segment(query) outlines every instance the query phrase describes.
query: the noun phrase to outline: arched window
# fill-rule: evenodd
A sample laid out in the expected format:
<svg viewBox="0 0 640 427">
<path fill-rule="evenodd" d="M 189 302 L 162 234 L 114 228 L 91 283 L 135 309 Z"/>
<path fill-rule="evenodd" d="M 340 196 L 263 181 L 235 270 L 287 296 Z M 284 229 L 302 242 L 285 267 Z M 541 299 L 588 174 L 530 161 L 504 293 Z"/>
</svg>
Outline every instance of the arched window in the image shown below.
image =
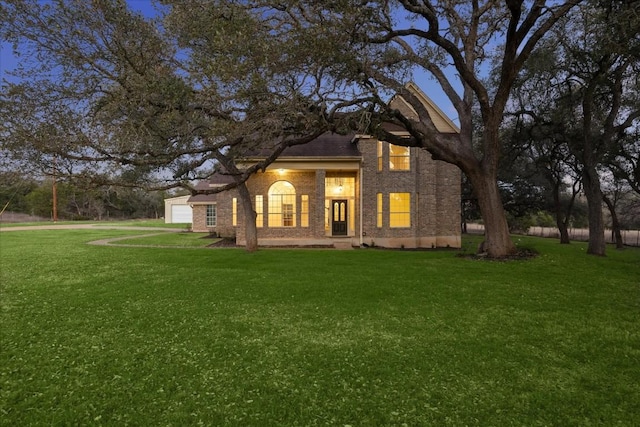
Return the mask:
<svg viewBox="0 0 640 427">
<path fill-rule="evenodd" d="M 268 196 L 268 227 L 296 227 L 296 197 L 295 188 L 289 181 L 277 181 L 269 187 Z"/>
</svg>

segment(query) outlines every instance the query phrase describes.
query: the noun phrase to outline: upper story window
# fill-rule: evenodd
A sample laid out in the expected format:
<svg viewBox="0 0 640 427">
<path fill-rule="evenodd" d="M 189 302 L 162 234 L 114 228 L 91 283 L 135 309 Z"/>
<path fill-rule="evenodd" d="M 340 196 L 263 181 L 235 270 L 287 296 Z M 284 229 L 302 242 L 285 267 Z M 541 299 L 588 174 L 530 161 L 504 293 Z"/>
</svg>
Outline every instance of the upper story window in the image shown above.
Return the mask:
<svg viewBox="0 0 640 427">
<path fill-rule="evenodd" d="M 389 169 L 392 170 L 406 171 L 410 170 L 410 147 L 399 146 L 391 144 L 389 144 Z"/>
<path fill-rule="evenodd" d="M 294 186 L 289 181 L 277 181 L 269 187 L 268 196 L 268 227 L 296 227 L 296 195 Z"/>
<path fill-rule="evenodd" d="M 379 172 L 383 170 L 383 150 L 384 142 L 382 141 L 378 141 L 377 144 L 377 169 Z"/>
</svg>

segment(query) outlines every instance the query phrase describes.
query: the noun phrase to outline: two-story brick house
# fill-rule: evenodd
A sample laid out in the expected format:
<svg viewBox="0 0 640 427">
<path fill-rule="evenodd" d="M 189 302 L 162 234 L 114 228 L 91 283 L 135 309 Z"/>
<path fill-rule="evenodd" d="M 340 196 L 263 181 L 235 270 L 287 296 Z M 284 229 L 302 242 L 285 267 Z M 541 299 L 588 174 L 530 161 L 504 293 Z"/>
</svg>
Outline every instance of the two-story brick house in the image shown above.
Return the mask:
<svg viewBox="0 0 640 427">
<path fill-rule="evenodd" d="M 257 216 L 258 242 L 260 246 L 359 246 L 363 245 L 396 248 L 460 247 L 460 172 L 455 166 L 431 159 L 431 155 L 423 149 L 397 146 L 367 135 L 342 135 L 327 133 L 307 144 L 288 148 L 265 172 L 253 175 L 247 182 Z M 221 193 L 194 195 L 189 201 L 193 208 L 193 230 L 214 232 L 222 236 L 235 237 L 237 245 L 245 245 L 244 214 L 235 189 Z M 428 97 L 415 86 L 409 86 L 422 99 L 439 131 L 454 134 L 458 132 L 457 128 Z M 410 116 L 415 113 L 402 98 L 396 97 L 391 102 L 393 107 Z M 212 182 L 199 184 L 198 188 L 205 190 L 226 183 L 218 179 Z M 407 134 L 398 127 L 394 132 L 400 135 Z M 244 159 L 249 164 L 259 159 Z"/>
</svg>

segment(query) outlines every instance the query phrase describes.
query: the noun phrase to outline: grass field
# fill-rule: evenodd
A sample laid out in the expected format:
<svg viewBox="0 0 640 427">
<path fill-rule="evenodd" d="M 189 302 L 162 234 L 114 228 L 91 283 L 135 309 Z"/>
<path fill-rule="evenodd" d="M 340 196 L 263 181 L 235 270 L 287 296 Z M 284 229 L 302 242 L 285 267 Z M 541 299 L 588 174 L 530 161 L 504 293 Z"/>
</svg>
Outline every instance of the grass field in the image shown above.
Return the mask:
<svg viewBox="0 0 640 427">
<path fill-rule="evenodd" d="M 161 233 L 163 232 L 152 235 L 139 237 L 137 236 L 130 239 L 117 240 L 117 244 L 144 246 L 181 247 L 203 248 L 222 239 L 216 238 L 211 238 L 209 233 L 195 233 L 191 232 L 187 233 Z"/>
<path fill-rule="evenodd" d="M 6 228 L 22 226 L 71 225 L 86 224 L 97 226 L 127 226 L 146 227 L 163 228 L 182 229 L 186 230 L 189 229 L 191 224 L 179 224 L 165 223 L 163 219 L 140 219 L 138 220 L 126 220 L 120 221 L 116 220 L 108 221 L 60 221 L 56 222 L 48 221 L 33 222 L 13 223 L 0 221 L 0 228 Z"/>
<path fill-rule="evenodd" d="M 323 250 L 261 250 L 250 255 L 241 249 L 218 249 L 91 246 L 86 242 L 134 233 L 124 230 L 14 231 L 0 233 L 1 290 L 0 426 L 69 425 L 392 426 L 538 426 L 640 426 L 640 249 L 609 250 L 607 258 L 587 257 L 584 244 L 560 245 L 555 241 L 521 237 L 519 244 L 541 252 L 536 259 L 506 262 L 483 261 L 458 256 L 457 251 Z M 162 245 L 180 238 L 178 233 L 162 237 Z"/>
</svg>

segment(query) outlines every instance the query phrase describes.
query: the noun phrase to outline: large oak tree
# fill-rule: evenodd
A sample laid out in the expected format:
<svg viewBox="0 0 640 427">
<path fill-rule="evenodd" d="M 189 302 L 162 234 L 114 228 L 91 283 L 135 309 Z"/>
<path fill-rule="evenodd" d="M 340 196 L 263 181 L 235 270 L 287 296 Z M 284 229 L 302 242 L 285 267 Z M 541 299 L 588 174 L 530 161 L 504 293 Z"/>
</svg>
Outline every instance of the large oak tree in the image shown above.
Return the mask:
<svg viewBox="0 0 640 427">
<path fill-rule="evenodd" d="M 380 134 L 391 142 L 421 147 L 430 152 L 434 158 L 458 165 L 467 176 L 476 192 L 486 232 L 484 248 L 490 256 L 499 257 L 512 253 L 514 249 L 497 183 L 498 168 L 502 147 L 500 128 L 516 77 L 537 45 L 559 19 L 582 0 L 549 1 L 499 0 L 470 1 L 448 0 L 397 0 L 353 1 L 331 2 L 277 1 L 272 12 L 299 34 L 302 40 L 314 39 L 318 48 L 308 53 L 314 60 L 345 64 L 338 72 L 346 84 L 357 85 L 380 96 L 380 106 L 386 114 L 404 125 L 413 139 L 394 139 L 392 135 Z M 425 107 L 406 85 L 417 72 L 429 74 L 449 99 L 457 114 L 460 125 L 459 139 L 439 133 Z M 391 93 L 401 94 L 417 113 L 417 119 L 410 119 L 387 107 L 383 97 Z M 474 134 L 473 112 L 476 105 L 480 112 L 479 132 Z M 498 78 L 494 86 L 487 79 L 489 68 L 498 68 Z M 256 0 L 257 4 L 265 5 L 272 2 Z"/>
<path fill-rule="evenodd" d="M 530 96 L 519 96 L 518 113 L 528 116 L 530 124 L 535 124 L 553 138 L 558 150 L 568 149 L 578 162 L 588 207 L 589 233 L 588 254 L 604 255 L 606 250 L 604 231 L 605 225 L 602 209 L 603 197 L 601 177 L 604 168 L 608 163 L 615 171 L 617 163 L 628 166 L 626 154 L 636 152 L 639 141 L 634 137 L 640 122 L 640 87 L 638 79 L 640 72 L 640 2 L 610 2 L 590 1 L 572 11 L 555 26 L 541 46 L 541 53 L 528 68 L 528 77 L 516 88 Z M 613 205 L 610 200 L 605 200 L 610 209 Z"/>
<path fill-rule="evenodd" d="M 291 42 L 262 12 L 232 2 L 187 0 L 160 4 L 151 17 L 135 12 L 125 0 L 57 0 L 49 2 L 34 0 L 11 0 L 0 4 L 0 27 L 2 39 L 12 43 L 21 60 L 10 81 L 4 81 L 0 100 L 0 131 L 3 151 L 13 163 L 48 171 L 55 169 L 56 175 L 99 185 L 137 186 L 149 189 L 190 188 L 193 181 L 207 179 L 215 173 L 232 174 L 233 182 L 215 191 L 238 187 L 247 217 L 251 218 L 253 207 L 244 183 L 252 174 L 266 167 L 288 146 L 307 142 L 337 125 L 332 118 L 339 109 L 354 103 L 353 96 L 345 101 L 324 90 L 332 82 L 321 67 L 308 63 Z M 241 170 L 235 167 L 236 160 L 257 149 L 267 153 L 263 161 Z M 258 241 L 254 221 L 247 220 L 247 250 L 255 250 Z"/>
</svg>

